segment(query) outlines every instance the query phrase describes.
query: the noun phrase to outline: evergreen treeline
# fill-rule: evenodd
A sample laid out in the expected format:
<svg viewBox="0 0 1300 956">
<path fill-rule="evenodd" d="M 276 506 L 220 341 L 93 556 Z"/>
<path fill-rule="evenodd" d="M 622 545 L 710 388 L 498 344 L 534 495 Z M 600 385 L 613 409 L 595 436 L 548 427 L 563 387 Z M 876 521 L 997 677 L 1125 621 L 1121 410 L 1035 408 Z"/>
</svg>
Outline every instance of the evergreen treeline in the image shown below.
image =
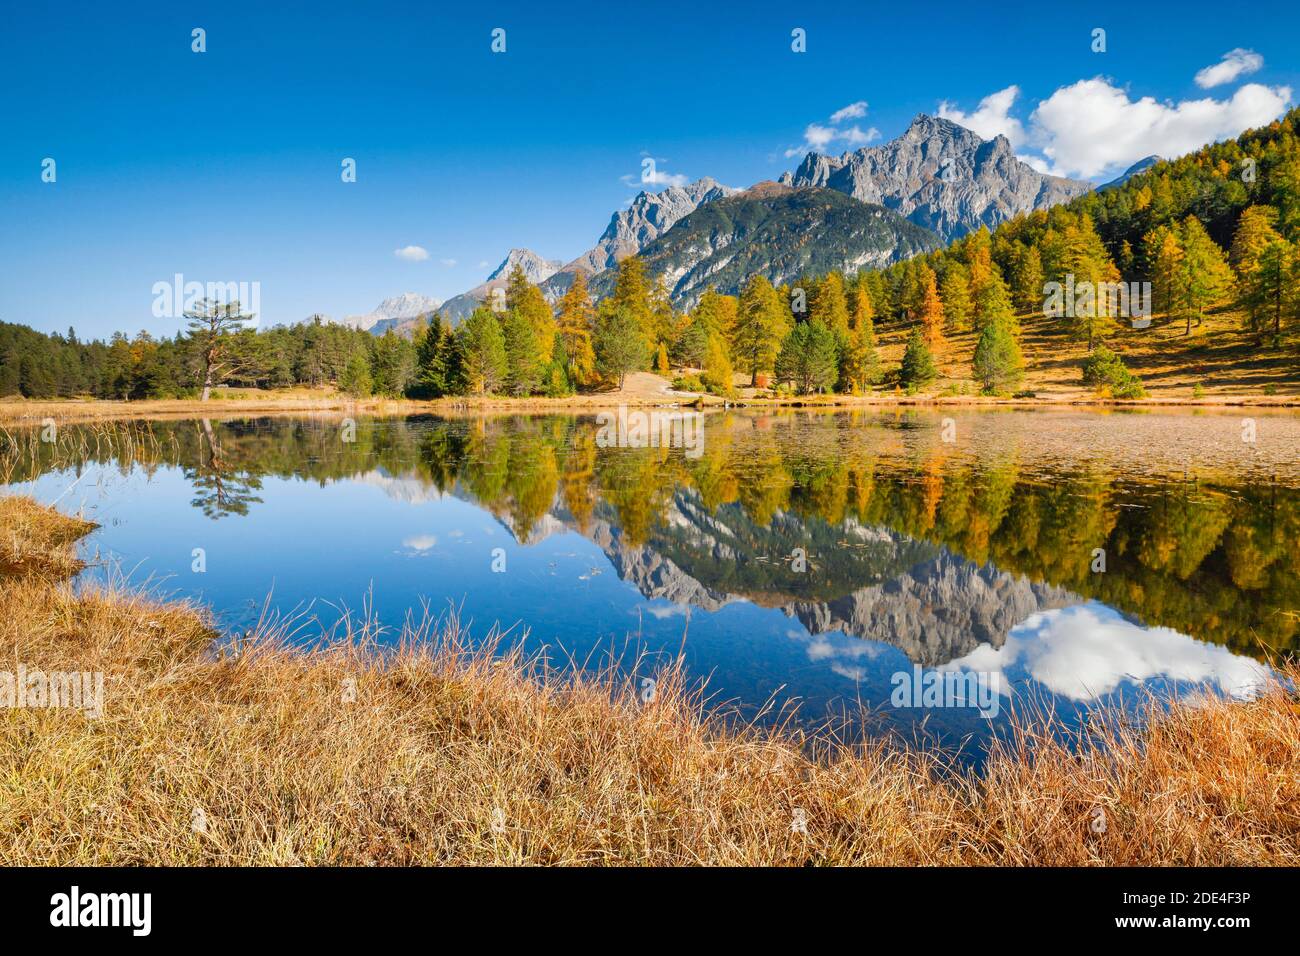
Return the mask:
<svg viewBox="0 0 1300 956">
<path fill-rule="evenodd" d="M 84 395 L 107 399 L 148 399 L 198 396 L 204 380 L 203 339 L 191 333 L 178 333 L 175 337 L 157 339 L 142 331 L 132 339 L 117 333 L 108 341 L 81 342 L 71 328 L 66 335 L 40 333 L 20 325 L 0 323 L 0 396 L 20 394 L 30 398 L 66 398 Z M 317 321 L 291 327 L 279 327 L 259 332 L 248 328 L 226 336 L 222 345 L 229 363 L 223 375 L 223 385 L 239 387 L 279 388 L 298 384 L 315 386 L 339 381 L 353 356 L 359 355 L 382 371 L 391 346 L 365 332 Z"/>
<path fill-rule="evenodd" d="M 730 395 L 736 370 L 748 375 L 753 385 L 800 393 L 865 391 L 885 377 L 876 348 L 875 324 L 883 320 L 912 327 L 896 381 L 913 391 L 937 378 L 936 360 L 954 335 L 975 335 L 971 375 L 988 393 L 1014 392 L 1024 376 L 1020 316 L 1041 311 L 1059 324 L 1059 333 L 1087 343 L 1090 355 L 1080 371 L 1084 381 L 1119 396 L 1141 395 L 1142 385 L 1104 343 L 1120 329 L 1119 319 L 1146 309 L 1140 283 L 1150 282 L 1152 312 L 1190 335 L 1211 308 L 1238 304 L 1261 347 L 1276 347 L 1300 322 L 1300 109 L 1266 127 L 1153 167 L 1122 184 L 967 235 L 948 247 L 880 270 L 827 274 L 777 288 L 758 274 L 735 297 L 707 290 L 689 313 L 677 313 L 663 284 L 650 282 L 639 257 L 622 260 L 611 294 L 594 304 L 582 275 L 554 308 L 517 267 L 496 307 L 481 306 L 455 330 L 431 315 L 409 339 L 390 333 L 381 337 L 318 322 L 257 333 L 246 329 L 221 337 L 221 384 L 264 387 L 334 384 L 352 395 L 431 397 L 462 394 L 563 395 L 579 390 L 622 385 L 628 372 L 650 368 L 667 375 L 672 363 L 700 371 L 678 379 L 679 387 Z M 206 373 L 197 332 L 166 340 L 116 336 L 108 343 L 78 343 L 74 333 L 47 336 L 16 325 L 0 325 L 0 395 L 144 398 L 194 394 Z M 1048 312 L 1050 282 L 1068 290 Z M 206 370 L 211 379 L 211 335 Z"/>
</svg>

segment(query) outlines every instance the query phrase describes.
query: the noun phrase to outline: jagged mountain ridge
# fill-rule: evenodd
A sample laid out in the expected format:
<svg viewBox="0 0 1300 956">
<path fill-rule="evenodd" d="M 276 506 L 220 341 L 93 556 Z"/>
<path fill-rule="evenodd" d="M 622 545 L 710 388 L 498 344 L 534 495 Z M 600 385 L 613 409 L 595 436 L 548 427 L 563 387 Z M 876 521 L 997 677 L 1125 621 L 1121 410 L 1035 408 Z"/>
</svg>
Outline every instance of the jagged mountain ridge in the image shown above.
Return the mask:
<svg viewBox="0 0 1300 956">
<path fill-rule="evenodd" d="M 878 146 L 866 147 L 835 157 L 809 152 L 796 171 L 784 173 L 779 182 L 793 186 L 818 186 L 836 190 L 863 202 L 881 204 L 949 241 L 983 225 L 992 228 L 1020 213 L 1046 208 L 1067 201 L 1092 189 L 1092 184 L 1043 174 L 1017 159 L 1009 141 L 1000 135 L 987 142 L 973 132 L 951 121 L 919 114 L 900 137 Z"/>
<path fill-rule="evenodd" d="M 690 309 L 709 286 L 725 294 L 738 294 L 751 276 L 761 273 L 775 285 L 797 281 L 800 277 L 835 270 L 856 271 L 867 266 L 881 266 L 942 246 L 939 237 L 882 206 L 860 202 L 834 190 L 812 187 L 797 188 L 765 182 L 741 193 L 708 203 L 675 224 L 667 233 L 650 243 L 640 254 L 651 280 L 664 279 L 675 306 Z M 607 270 L 592 281 L 592 294 L 605 295 L 612 289 L 614 273 Z"/>
<path fill-rule="evenodd" d="M 1018 214 L 1063 203 L 1093 188 L 1092 184 L 1041 173 L 1017 159 L 1008 140 L 1001 135 L 988 140 L 951 121 L 919 113 L 903 134 L 890 142 L 831 157 L 810 151 L 796 171 L 784 173 L 778 183 L 797 193 L 807 188 L 836 192 L 876 210 L 852 226 L 849 208 L 830 209 L 823 203 L 791 201 L 808 219 L 800 225 L 795 209 L 787 209 L 752 235 L 756 222 L 742 222 L 739 230 L 729 230 L 728 223 L 697 218 L 704 211 L 741 196 L 760 201 L 774 198 L 764 182 L 742 192 L 705 177 L 691 183 L 636 195 L 627 209 L 615 212 L 594 246 L 568 263 L 545 259 L 528 249 L 514 249 L 483 283 L 444 302 L 437 311 L 456 325 L 505 282 L 516 261 L 552 304 L 568 290 L 579 271 L 591 279 L 595 296 L 606 294 L 612 286 L 612 268 L 629 254 L 656 255 L 679 307 L 691 307 L 708 283 L 734 294 L 754 272 L 780 283 L 810 272 L 884 265 L 932 249 L 983 225 L 991 228 Z M 909 232 L 882 215 L 892 212 L 923 232 Z M 379 333 L 395 323 L 365 326 Z M 740 220 L 754 220 L 753 213 L 739 215 Z"/>
<path fill-rule="evenodd" d="M 632 201 L 627 209 L 614 213 L 606 229 L 594 247 L 565 266 L 563 272 L 582 270 L 589 276 L 617 265 L 618 260 L 637 253 L 703 204 L 735 194 L 740 191 L 723 185 L 709 176 L 683 186 L 673 185 L 659 192 L 641 192 Z"/>
</svg>

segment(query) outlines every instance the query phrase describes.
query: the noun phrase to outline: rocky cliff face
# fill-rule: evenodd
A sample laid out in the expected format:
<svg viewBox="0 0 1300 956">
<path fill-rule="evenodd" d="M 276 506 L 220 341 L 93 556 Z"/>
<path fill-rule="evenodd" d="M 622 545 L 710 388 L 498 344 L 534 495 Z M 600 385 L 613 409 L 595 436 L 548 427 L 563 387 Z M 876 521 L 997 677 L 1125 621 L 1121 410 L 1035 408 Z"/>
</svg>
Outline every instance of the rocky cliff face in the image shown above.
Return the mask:
<svg viewBox="0 0 1300 956">
<path fill-rule="evenodd" d="M 593 248 L 564 267 L 567 272 L 579 268 L 593 274 L 616 265 L 618 260 L 639 252 L 685 217 L 706 203 L 735 194 L 737 190 L 722 185 L 711 178 L 706 177 L 684 186 L 671 186 L 657 193 L 640 192 L 627 209 L 614 213 L 605 231 Z"/>
<path fill-rule="evenodd" d="M 991 228 L 1017 214 L 1063 203 L 1092 189 L 1091 184 L 1042 174 L 1017 159 L 1005 136 L 988 141 L 951 121 L 919 114 L 902 136 L 888 143 L 831 157 L 810 152 L 796 171 L 782 175 L 782 184 L 821 187 L 837 190 L 863 202 L 880 204 L 949 240 L 985 225 Z"/>
<path fill-rule="evenodd" d="M 575 273 L 581 272 L 589 278 L 615 266 L 619 260 L 642 251 L 649 244 L 667 232 L 678 222 L 707 203 L 733 195 L 739 191 L 722 185 L 712 178 L 706 177 L 684 186 L 671 186 L 657 193 L 641 192 L 633 200 L 629 207 L 613 214 L 606 229 L 594 247 L 567 264 L 540 286 L 549 301 L 556 302 L 571 287 Z"/>
<path fill-rule="evenodd" d="M 812 187 L 797 188 L 764 182 L 741 193 L 710 202 L 677 222 L 671 229 L 640 252 L 650 279 L 663 278 L 677 307 L 691 308 L 709 286 L 725 294 L 738 294 L 750 277 L 761 274 L 777 285 L 831 270 L 854 272 L 865 267 L 878 267 L 940 246 L 938 237 L 882 206 L 856 201 L 834 190 Z M 592 292 L 598 296 L 609 293 L 615 275 L 609 270 L 592 281 Z"/>
</svg>

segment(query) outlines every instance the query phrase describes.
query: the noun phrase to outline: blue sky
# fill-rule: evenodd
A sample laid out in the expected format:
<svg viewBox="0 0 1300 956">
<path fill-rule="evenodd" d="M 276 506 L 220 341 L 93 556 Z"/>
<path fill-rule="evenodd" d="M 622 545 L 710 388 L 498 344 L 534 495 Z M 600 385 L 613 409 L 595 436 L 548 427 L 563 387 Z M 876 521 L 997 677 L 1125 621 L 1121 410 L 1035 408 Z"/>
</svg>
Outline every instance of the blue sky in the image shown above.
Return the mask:
<svg viewBox="0 0 1300 956">
<path fill-rule="evenodd" d="M 944 112 L 984 134 L 1007 133 L 1019 153 L 1042 168 L 1103 182 L 1148 152 L 1174 155 L 1277 115 L 1300 89 L 1300 16 L 1294 5 L 1251 4 L 1247 13 L 1209 4 L 984 5 L 906 4 L 565 5 L 559 13 L 536 4 L 325 3 L 284 4 L 12 4 L 0 36 L 0 320 L 100 337 L 118 329 L 171 335 L 180 322 L 152 315 L 153 284 L 181 272 L 187 280 L 258 282 L 265 323 L 366 312 L 387 296 L 411 290 L 444 299 L 476 284 L 516 245 L 565 261 L 585 251 L 638 188 L 643 155 L 653 156 L 663 177 L 710 177 L 741 187 L 793 168 L 810 142 L 831 153 L 897 136 L 917 112 Z M 340 162 L 354 157 L 358 182 L 341 183 Z M 408 245 L 426 250 L 429 258 L 411 262 L 394 254 Z M 506 53 L 491 52 L 491 30 L 506 29 Z M 207 52 L 191 52 L 191 30 L 205 29 Z M 806 30 L 806 53 L 790 50 L 794 28 Z M 42 161 L 54 158 L 58 180 L 42 183 Z M 1092 52 L 1094 28 L 1106 29 L 1106 52 Z"/>
</svg>

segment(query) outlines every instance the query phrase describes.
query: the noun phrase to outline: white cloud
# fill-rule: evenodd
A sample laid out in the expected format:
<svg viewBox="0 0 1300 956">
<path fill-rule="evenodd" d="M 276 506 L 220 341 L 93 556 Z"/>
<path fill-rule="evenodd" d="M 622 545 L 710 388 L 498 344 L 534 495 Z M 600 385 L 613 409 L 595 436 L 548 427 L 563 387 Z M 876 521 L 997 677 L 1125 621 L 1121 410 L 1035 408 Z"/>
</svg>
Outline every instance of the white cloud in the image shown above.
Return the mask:
<svg viewBox="0 0 1300 956">
<path fill-rule="evenodd" d="M 1240 77 L 1256 72 L 1263 67 L 1264 61 L 1262 56 L 1249 49 L 1236 48 L 1223 55 L 1219 63 L 1203 68 L 1195 74 L 1195 81 L 1199 87 L 1206 89 L 1232 82 Z"/>
<path fill-rule="evenodd" d="M 838 110 L 831 115 L 830 120 L 831 124 L 838 124 L 848 119 L 855 119 L 860 118 L 866 115 L 868 105 L 866 101 L 857 101 Z"/>
<path fill-rule="evenodd" d="M 1010 115 L 1010 110 L 1021 92 L 1018 86 L 1012 85 L 983 97 L 974 113 L 966 113 L 947 101 L 939 102 L 937 110 L 939 117 L 956 123 L 974 132 L 983 138 L 989 140 L 1003 134 L 1014 147 L 1024 142 L 1024 130 L 1020 121 Z"/>
<path fill-rule="evenodd" d="M 440 260 L 441 264 L 449 268 L 455 267 L 458 264 L 458 260 L 454 258 L 444 258 Z"/>
<path fill-rule="evenodd" d="M 428 260 L 429 256 L 428 251 L 422 247 L 415 245 L 410 245 L 394 250 L 394 254 L 397 258 L 412 262 Z"/>
<path fill-rule="evenodd" d="M 1006 673 L 1008 669 L 1022 670 L 1054 693 L 1080 702 L 1108 695 L 1126 681 L 1171 680 L 1208 685 L 1227 695 L 1249 697 L 1269 682 L 1269 670 L 1253 659 L 1235 654 L 1221 646 L 1204 643 L 1165 627 L 1146 628 L 1133 623 L 1106 606 L 1090 602 L 1084 605 L 1036 613 L 1010 631 L 1002 647 L 983 644 L 969 654 L 936 669 L 996 672 L 1003 676 L 1002 688 L 1010 688 L 1016 675 Z"/>
<path fill-rule="evenodd" d="M 687 175 L 679 173 L 668 173 L 659 168 L 668 162 L 666 158 L 654 157 L 644 150 L 640 153 L 643 159 L 640 173 L 623 175 L 619 178 L 624 184 L 630 187 L 640 189 L 657 186 L 683 186 L 689 183 L 690 179 Z M 645 160 L 649 160 L 648 166 Z"/>
<path fill-rule="evenodd" d="M 683 186 L 689 183 L 690 179 L 687 175 L 679 173 L 668 173 L 657 169 L 639 178 L 643 185 Z"/>
<path fill-rule="evenodd" d="M 1177 157 L 1205 145 L 1268 123 L 1286 111 L 1292 92 L 1290 88 L 1248 84 L 1238 89 L 1229 99 L 1217 100 L 1210 98 L 1162 103 L 1149 96 L 1134 100 L 1104 77 L 1099 77 L 1060 88 L 1037 105 L 1030 117 L 1029 144 L 1036 147 L 1056 169 L 1073 176 L 1096 177 L 1109 170 L 1120 170 L 1149 155 L 1157 154 L 1167 158 Z"/>
<path fill-rule="evenodd" d="M 425 552 L 433 549 L 437 544 L 437 537 L 431 534 L 419 535 L 406 538 L 402 543 L 404 547 L 419 552 Z"/>
<path fill-rule="evenodd" d="M 815 122 L 808 124 L 804 131 L 802 144 L 784 149 L 784 156 L 789 158 L 802 155 L 808 152 L 824 152 L 833 144 L 838 142 L 853 147 L 862 146 L 880 137 L 880 131 L 872 126 L 864 131 L 857 123 L 845 129 L 839 125 L 844 119 L 861 117 L 866 114 L 866 101 L 859 101 L 836 111 L 830 118 L 831 126 Z"/>
</svg>

